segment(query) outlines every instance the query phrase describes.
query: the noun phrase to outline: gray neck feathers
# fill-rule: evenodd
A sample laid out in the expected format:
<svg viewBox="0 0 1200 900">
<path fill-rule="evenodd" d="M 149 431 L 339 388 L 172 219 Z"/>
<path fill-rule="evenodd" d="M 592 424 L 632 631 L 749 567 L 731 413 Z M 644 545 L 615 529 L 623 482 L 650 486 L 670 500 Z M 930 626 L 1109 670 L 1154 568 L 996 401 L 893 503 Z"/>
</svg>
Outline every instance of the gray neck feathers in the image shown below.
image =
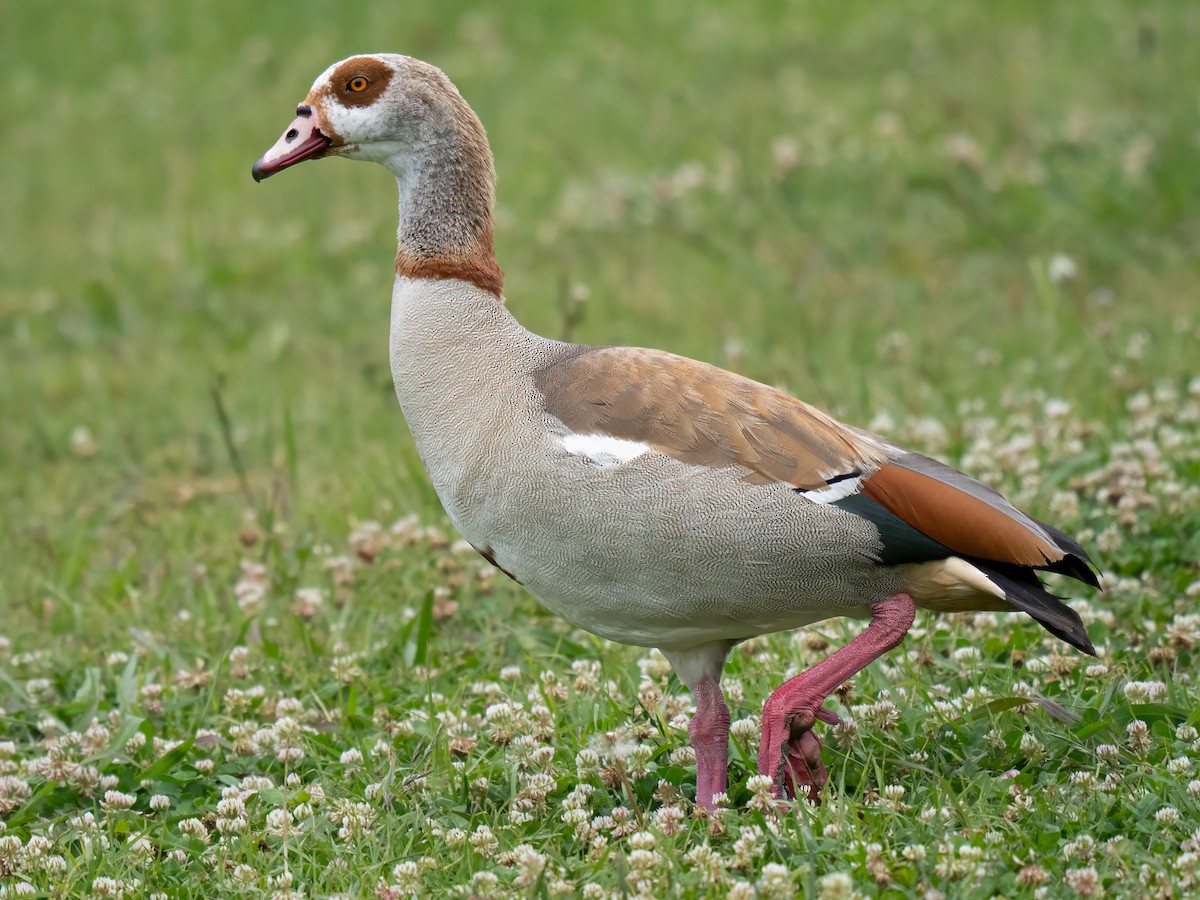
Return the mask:
<svg viewBox="0 0 1200 900">
<path fill-rule="evenodd" d="M 415 146 L 407 170 L 398 174 L 399 208 L 398 246 L 411 256 L 418 258 L 458 256 L 478 251 L 482 244 L 491 245 L 494 174 L 491 156 L 481 127 L 473 115 L 458 128 L 449 128 L 429 136 Z"/>
<path fill-rule="evenodd" d="M 425 114 L 410 120 L 418 123 L 408 148 L 384 162 L 397 178 L 399 193 L 399 217 L 396 273 L 416 278 L 455 279 L 470 282 L 498 298 L 501 293 L 503 274 L 495 260 L 493 245 L 494 166 L 486 135 L 476 115 L 439 71 L 424 78 L 415 75 L 407 102 L 421 107 Z"/>
</svg>

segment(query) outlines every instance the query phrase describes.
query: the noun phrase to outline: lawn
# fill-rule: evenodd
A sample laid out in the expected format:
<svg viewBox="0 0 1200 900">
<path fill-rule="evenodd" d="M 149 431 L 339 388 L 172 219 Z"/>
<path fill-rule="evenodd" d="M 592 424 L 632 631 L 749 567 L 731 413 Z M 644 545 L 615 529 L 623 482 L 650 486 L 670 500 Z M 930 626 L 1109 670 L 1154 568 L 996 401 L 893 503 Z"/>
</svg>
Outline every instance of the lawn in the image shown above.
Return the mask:
<svg viewBox="0 0 1200 900">
<path fill-rule="evenodd" d="M 16 2 L 0 9 L 4 163 L 0 179 L 0 896 L 445 896 L 1182 896 L 1200 887 L 1200 109 L 1200 5 L 1176 1 L 700 4 L 375 2 Z M 685 727 L 692 700 L 657 653 L 609 644 L 560 622 L 458 541 L 421 469 L 392 392 L 386 358 L 395 189 L 382 169 L 325 160 L 255 186 L 249 166 L 278 136 L 316 75 L 340 57 L 374 49 L 411 53 L 443 67 L 486 123 L 500 172 L 496 243 L 510 309 L 532 330 L 585 342 L 652 345 L 727 366 L 959 466 L 1082 539 L 1103 571 L 1104 593 L 1056 582 L 1087 623 L 1100 658 L 1082 657 L 1021 615 L 921 616 L 903 646 L 861 674 L 833 705 L 854 724 L 823 732 L 831 780 L 824 804 L 781 810 L 753 791 L 759 710 L 771 689 L 862 627 L 842 619 L 744 644 L 733 655 L 725 682 L 734 719 L 729 808 L 709 818 L 693 810 L 694 767 Z"/>
</svg>

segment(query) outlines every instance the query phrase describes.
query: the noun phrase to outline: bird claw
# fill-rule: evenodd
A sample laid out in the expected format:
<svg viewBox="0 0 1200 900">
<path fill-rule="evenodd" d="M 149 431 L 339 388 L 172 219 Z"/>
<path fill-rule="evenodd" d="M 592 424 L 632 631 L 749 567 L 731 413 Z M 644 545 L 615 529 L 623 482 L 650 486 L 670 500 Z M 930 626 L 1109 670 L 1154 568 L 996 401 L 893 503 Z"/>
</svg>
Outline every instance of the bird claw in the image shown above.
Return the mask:
<svg viewBox="0 0 1200 900">
<path fill-rule="evenodd" d="M 822 706 L 817 708 L 815 715 L 817 719 L 830 725 L 835 726 L 841 723 L 840 717 L 834 712 Z"/>
<path fill-rule="evenodd" d="M 821 742 L 812 729 L 818 720 L 831 725 L 839 724 L 840 718 L 833 711 L 818 707 L 804 707 L 791 711 L 784 719 L 783 725 L 787 728 L 786 738 L 778 743 L 779 751 L 773 774 L 773 794 L 777 797 L 785 796 L 791 800 L 807 791 L 807 799 L 815 804 L 820 804 L 820 792 L 829 779 L 821 758 L 822 748 Z M 767 731 L 776 732 L 775 728 L 768 727 Z"/>
<path fill-rule="evenodd" d="M 812 730 L 811 725 L 798 733 L 794 731 L 784 749 L 779 770 L 783 792 L 791 800 L 807 792 L 807 799 L 816 805 L 820 805 L 820 792 L 829 779 L 822 760 L 822 746 L 820 740 Z"/>
</svg>

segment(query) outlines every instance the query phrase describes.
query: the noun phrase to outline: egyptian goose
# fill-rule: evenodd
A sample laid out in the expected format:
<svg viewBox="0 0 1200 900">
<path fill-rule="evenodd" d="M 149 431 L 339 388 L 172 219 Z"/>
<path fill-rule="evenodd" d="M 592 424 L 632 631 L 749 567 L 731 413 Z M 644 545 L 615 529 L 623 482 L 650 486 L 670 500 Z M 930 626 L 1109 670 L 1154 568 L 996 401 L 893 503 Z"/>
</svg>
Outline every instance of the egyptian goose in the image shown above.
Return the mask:
<svg viewBox="0 0 1200 900">
<path fill-rule="evenodd" d="M 1095 654 L 1079 616 L 1043 589 L 1035 572 L 1048 569 L 1098 587 L 1087 553 L 1071 537 L 1011 506 L 998 492 L 941 463 L 838 421 L 778 390 L 697 361 L 650 349 L 575 345 L 542 338 L 523 328 L 504 306 L 501 271 L 493 254 L 494 167 L 483 125 L 442 70 L 400 54 L 355 55 L 330 67 L 316 81 L 281 139 L 252 168 L 257 182 L 307 159 L 333 156 L 379 162 L 397 178 L 399 220 L 389 355 L 395 389 L 425 467 L 452 521 L 478 551 L 565 620 L 610 640 L 660 649 L 696 699 L 689 729 L 697 760 L 696 803 L 711 808 L 727 785 L 729 715 L 719 683 L 728 653 L 741 640 L 844 615 L 869 618 L 869 626 L 847 645 L 774 691 L 763 708 L 759 772 L 773 779 L 776 796 L 804 791 L 815 801 L 827 778 L 813 725 L 838 719 L 821 704 L 842 683 L 903 640 L 919 607 L 936 611 L 1021 610 L 1065 642 Z"/>
</svg>

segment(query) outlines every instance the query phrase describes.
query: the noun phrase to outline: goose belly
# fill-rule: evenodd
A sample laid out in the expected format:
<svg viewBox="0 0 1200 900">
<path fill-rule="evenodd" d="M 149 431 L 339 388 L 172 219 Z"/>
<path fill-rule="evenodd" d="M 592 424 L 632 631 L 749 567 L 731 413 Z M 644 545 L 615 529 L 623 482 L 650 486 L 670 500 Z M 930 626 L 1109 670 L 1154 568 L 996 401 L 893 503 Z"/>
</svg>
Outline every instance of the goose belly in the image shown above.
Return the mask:
<svg viewBox="0 0 1200 900">
<path fill-rule="evenodd" d="M 620 643 L 683 649 L 716 640 L 734 640 L 797 627 L 836 615 L 868 615 L 870 604 L 900 590 L 895 571 L 878 563 L 879 537 L 873 524 L 837 508 L 810 502 L 785 485 L 752 485 L 736 471 L 687 465 L 653 452 L 598 467 L 572 453 L 547 452 L 544 446 L 525 448 L 495 466 L 477 490 L 448 492 L 446 507 L 464 535 L 490 559 L 524 585 L 546 607 L 578 627 Z"/>
</svg>

